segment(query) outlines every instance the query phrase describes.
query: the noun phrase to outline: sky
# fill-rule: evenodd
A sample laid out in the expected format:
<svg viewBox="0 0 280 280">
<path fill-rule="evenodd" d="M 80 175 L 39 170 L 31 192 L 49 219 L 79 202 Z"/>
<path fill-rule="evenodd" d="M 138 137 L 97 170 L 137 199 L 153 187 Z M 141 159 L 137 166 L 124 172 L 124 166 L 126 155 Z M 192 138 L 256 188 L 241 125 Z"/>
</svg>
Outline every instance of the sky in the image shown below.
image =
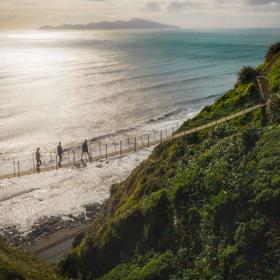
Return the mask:
<svg viewBox="0 0 280 280">
<path fill-rule="evenodd" d="M 4 30 L 15 29 L 36 29 L 41 26 L 46 24 L 51 25 L 59 25 L 65 23 L 80 23 L 84 24 L 94 22 L 106 20 L 110 21 L 117 20 L 128 20 L 136 17 L 179 26 L 185 28 L 255 28 L 280 27 L 280 0 L 0 0 L 0 29 Z"/>
</svg>

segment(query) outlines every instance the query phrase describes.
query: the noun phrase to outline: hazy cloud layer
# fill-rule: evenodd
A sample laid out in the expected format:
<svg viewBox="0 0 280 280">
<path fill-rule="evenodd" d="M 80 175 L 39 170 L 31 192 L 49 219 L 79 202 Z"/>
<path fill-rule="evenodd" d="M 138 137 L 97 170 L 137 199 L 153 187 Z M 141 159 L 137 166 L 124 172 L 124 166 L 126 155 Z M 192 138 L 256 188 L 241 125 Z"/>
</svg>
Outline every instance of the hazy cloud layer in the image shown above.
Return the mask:
<svg viewBox="0 0 280 280">
<path fill-rule="evenodd" d="M 47 0 L 16 0 L 0 1 L 0 29 L 19 28 L 36 28 L 41 25 L 46 24 L 77 23 L 86 23 L 95 21 L 106 20 L 127 19 L 135 17 L 139 17 L 187 27 L 278 27 L 280 23 L 280 0 L 141 0 Z"/>
</svg>

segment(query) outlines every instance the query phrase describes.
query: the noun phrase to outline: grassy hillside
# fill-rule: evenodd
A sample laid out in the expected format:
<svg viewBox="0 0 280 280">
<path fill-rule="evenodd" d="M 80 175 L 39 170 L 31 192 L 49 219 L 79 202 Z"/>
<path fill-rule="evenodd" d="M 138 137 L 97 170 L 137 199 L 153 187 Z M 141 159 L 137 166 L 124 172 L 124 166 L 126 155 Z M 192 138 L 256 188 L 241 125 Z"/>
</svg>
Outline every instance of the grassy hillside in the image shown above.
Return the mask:
<svg viewBox="0 0 280 280">
<path fill-rule="evenodd" d="M 73 278 L 106 280 L 129 279 L 149 280 L 158 279 L 279 279 L 280 271 L 280 139 L 280 129 L 278 124 L 270 120 L 265 109 L 259 110 L 230 122 L 172 142 L 159 145 L 148 159 L 135 169 L 126 181 L 112 187 L 110 197 L 102 214 L 94 223 L 86 236 L 77 240 L 76 246 L 60 265 L 63 272 Z M 231 90 L 212 105 L 207 107 L 193 119 L 186 122 L 181 129 L 192 128 L 262 101 L 253 80 L 246 83 L 239 83 Z M 269 74 L 269 81 L 275 91 L 280 88 L 280 59 Z"/>
<path fill-rule="evenodd" d="M 41 263 L 40 263 L 24 253 L 20 251 L 10 247 L 6 244 L 0 240 L 0 280 L 60 280 L 65 279 L 59 275 L 51 268 Z"/>
</svg>

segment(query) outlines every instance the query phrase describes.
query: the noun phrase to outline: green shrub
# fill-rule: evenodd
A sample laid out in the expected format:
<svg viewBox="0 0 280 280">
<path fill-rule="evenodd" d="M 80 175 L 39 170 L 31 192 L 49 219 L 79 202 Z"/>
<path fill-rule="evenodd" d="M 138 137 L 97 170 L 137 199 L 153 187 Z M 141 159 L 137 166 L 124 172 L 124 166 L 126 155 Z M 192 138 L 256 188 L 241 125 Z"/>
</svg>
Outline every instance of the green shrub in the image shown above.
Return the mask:
<svg viewBox="0 0 280 280">
<path fill-rule="evenodd" d="M 256 69 L 250 66 L 245 66 L 239 71 L 238 76 L 238 83 L 244 84 L 252 82 L 255 80 L 258 73 Z"/>
<path fill-rule="evenodd" d="M 280 50 L 280 42 L 276 42 L 278 43 L 273 44 L 268 50 L 265 57 L 266 62 L 269 62 Z"/>
</svg>

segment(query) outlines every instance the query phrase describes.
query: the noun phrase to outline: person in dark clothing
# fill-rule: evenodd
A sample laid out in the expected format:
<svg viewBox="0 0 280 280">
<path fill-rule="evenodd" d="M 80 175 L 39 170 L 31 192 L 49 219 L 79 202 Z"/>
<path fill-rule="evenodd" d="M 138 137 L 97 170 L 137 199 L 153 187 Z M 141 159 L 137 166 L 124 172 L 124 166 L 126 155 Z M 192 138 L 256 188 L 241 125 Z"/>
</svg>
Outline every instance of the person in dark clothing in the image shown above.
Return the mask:
<svg viewBox="0 0 280 280">
<path fill-rule="evenodd" d="M 58 164 L 59 167 L 63 166 L 61 164 L 63 155 L 63 151 L 62 146 L 60 141 L 59 144 L 57 147 L 57 154 L 59 159 Z"/>
<path fill-rule="evenodd" d="M 85 140 L 82 146 L 82 152 L 81 159 L 83 162 L 83 155 L 86 154 L 88 155 L 88 158 L 90 158 L 89 153 L 88 144 L 87 140 Z"/>
<path fill-rule="evenodd" d="M 40 148 L 37 148 L 35 155 L 36 155 L 36 161 L 37 165 L 36 163 L 36 168 L 37 172 L 40 172 L 40 168 L 42 164 L 40 150 Z"/>
</svg>

